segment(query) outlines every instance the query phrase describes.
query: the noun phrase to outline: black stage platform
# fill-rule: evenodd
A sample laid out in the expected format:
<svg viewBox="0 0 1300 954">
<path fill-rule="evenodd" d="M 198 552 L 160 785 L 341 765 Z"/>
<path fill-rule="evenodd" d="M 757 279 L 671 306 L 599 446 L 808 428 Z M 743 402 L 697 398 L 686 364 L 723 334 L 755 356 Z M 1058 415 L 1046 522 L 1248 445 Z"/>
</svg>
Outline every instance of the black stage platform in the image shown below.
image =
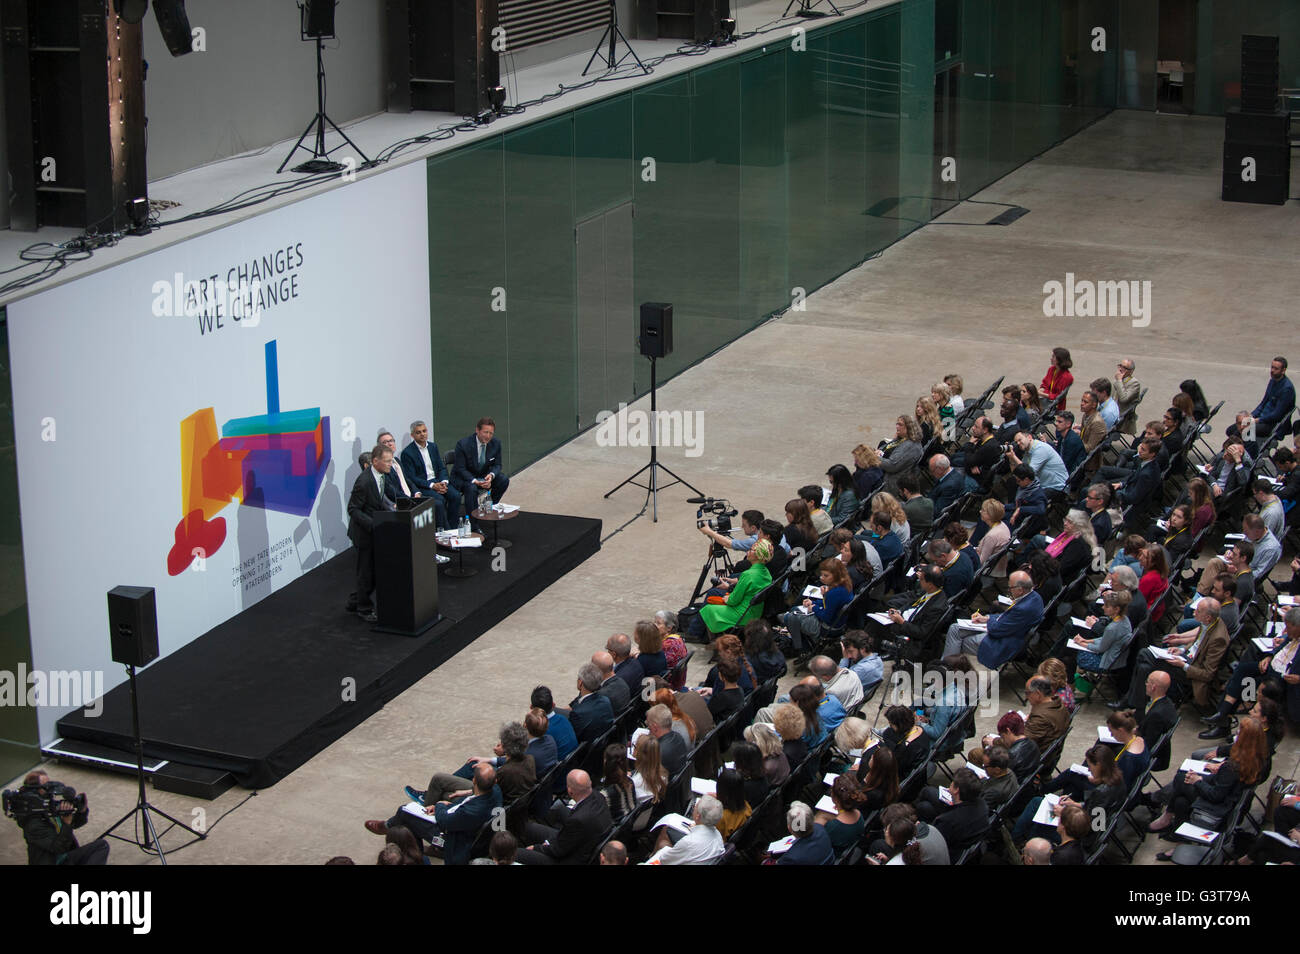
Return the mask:
<svg viewBox="0 0 1300 954">
<path fill-rule="evenodd" d="M 502 527 L 502 535 L 513 541 L 504 571 L 492 571 L 489 549 L 466 551 L 465 565 L 480 571 L 467 579 L 439 578 L 441 622 L 423 636 L 412 638 L 377 633 L 356 616 L 342 612 L 346 597 L 353 588 L 355 552 L 346 551 L 138 674 L 145 754 L 189 765 L 225 769 L 249 789 L 272 785 L 383 707 L 388 702 L 600 549 L 599 520 L 535 513 L 522 513 Z M 103 714 L 89 719 L 83 709 L 60 720 L 58 730 L 65 737 L 133 752 L 128 690 L 124 683 L 105 694 Z M 346 679 L 353 679 L 355 701 L 345 701 Z"/>
</svg>

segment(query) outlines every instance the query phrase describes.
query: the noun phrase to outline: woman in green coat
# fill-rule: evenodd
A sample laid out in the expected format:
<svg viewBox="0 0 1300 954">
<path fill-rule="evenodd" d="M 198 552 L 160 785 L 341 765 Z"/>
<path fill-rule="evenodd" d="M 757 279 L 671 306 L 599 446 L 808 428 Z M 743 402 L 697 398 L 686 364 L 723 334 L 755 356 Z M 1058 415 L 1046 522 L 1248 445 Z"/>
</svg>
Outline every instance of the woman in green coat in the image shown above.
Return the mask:
<svg viewBox="0 0 1300 954">
<path fill-rule="evenodd" d="M 759 538 L 746 554 L 750 566 L 742 572 L 723 604 L 707 604 L 701 608 L 699 617 L 707 629 L 710 638 L 735 626 L 744 624 L 760 616 L 763 608 L 757 601 L 751 605 L 751 599 L 773 581 L 766 565 L 772 557 L 772 544 L 765 539 Z"/>
</svg>

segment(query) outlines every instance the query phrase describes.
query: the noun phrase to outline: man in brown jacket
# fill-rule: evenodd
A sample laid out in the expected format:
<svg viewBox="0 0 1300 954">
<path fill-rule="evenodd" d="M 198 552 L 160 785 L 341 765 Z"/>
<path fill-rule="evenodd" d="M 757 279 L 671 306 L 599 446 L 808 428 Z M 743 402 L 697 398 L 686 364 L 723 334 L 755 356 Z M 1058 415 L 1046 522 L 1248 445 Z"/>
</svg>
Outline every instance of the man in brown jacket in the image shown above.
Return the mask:
<svg viewBox="0 0 1300 954">
<path fill-rule="evenodd" d="M 1024 735 L 1037 743 L 1040 749 L 1045 751 L 1051 743 L 1065 734 L 1070 724 L 1069 712 L 1054 693 L 1051 681 L 1044 677 L 1035 676 L 1026 683 L 1027 701 L 1030 707 Z"/>
<path fill-rule="evenodd" d="M 1198 602 L 1193 615 L 1200 626 L 1192 643 L 1168 659 L 1162 659 L 1149 648 L 1138 652 L 1126 707 L 1140 708 L 1147 674 L 1158 668 L 1171 674 L 1174 682 L 1185 692 L 1190 685 L 1197 706 L 1210 707 L 1213 685 L 1231 639 L 1226 626 L 1220 618 L 1221 604 L 1211 597 L 1205 597 Z"/>
<path fill-rule="evenodd" d="M 1132 436 L 1136 433 L 1135 418 L 1127 419 L 1129 412 L 1137 405 L 1141 390 L 1141 384 L 1133 377 L 1135 365 L 1131 358 L 1125 358 L 1118 363 L 1117 372 L 1112 381 L 1112 394 L 1119 407 L 1121 418 L 1121 432 Z"/>
</svg>

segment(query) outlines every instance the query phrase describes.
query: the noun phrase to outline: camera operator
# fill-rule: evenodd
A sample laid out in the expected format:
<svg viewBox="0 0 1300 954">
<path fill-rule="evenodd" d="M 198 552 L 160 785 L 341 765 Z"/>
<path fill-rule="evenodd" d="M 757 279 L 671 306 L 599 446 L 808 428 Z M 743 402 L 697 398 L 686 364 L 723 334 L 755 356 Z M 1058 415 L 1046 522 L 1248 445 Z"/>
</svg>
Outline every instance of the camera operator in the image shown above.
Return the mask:
<svg viewBox="0 0 1300 954">
<path fill-rule="evenodd" d="M 46 773 L 37 771 L 27 775 L 21 788 L 15 793 L 6 792 L 6 813 L 14 817 L 22 830 L 28 849 L 29 865 L 106 865 L 110 847 L 103 837 L 81 847 L 72 831 L 87 824 L 88 804 L 85 794 L 78 796 L 74 790 L 57 782 L 52 783 Z"/>
<path fill-rule="evenodd" d="M 700 532 L 722 546 L 738 551 L 747 552 L 757 540 L 760 526 L 764 519 L 764 514 L 760 511 L 751 509 L 745 511 L 740 515 L 741 529 L 741 536 L 731 537 L 714 529 L 706 522 L 698 526 Z"/>
</svg>

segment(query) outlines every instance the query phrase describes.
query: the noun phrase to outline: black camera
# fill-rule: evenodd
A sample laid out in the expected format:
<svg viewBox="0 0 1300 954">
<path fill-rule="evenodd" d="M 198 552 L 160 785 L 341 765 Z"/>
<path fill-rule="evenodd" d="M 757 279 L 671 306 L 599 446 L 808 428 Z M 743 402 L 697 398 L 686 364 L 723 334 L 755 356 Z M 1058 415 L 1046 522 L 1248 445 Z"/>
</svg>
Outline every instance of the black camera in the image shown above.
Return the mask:
<svg viewBox="0 0 1300 954">
<path fill-rule="evenodd" d="M 721 534 L 729 533 L 732 529 L 732 519 L 738 515 L 738 511 L 730 507 L 730 502 L 725 499 L 706 498 L 697 511 L 697 528 L 702 528 L 706 526 Z M 714 514 L 712 518 L 706 517 L 705 514 Z"/>
<path fill-rule="evenodd" d="M 908 637 L 898 637 L 891 639 L 882 639 L 880 643 L 880 651 L 881 655 L 887 658 L 904 658 L 906 655 L 906 647 L 912 640 Z"/>
<path fill-rule="evenodd" d="M 20 826 L 33 817 L 53 817 L 59 815 L 85 812 L 87 807 L 86 795 L 62 783 L 50 781 L 41 786 L 24 786 L 15 790 L 4 790 L 2 794 L 4 816 L 13 818 Z M 56 810 L 59 803 L 68 803 L 73 809 Z"/>
</svg>

